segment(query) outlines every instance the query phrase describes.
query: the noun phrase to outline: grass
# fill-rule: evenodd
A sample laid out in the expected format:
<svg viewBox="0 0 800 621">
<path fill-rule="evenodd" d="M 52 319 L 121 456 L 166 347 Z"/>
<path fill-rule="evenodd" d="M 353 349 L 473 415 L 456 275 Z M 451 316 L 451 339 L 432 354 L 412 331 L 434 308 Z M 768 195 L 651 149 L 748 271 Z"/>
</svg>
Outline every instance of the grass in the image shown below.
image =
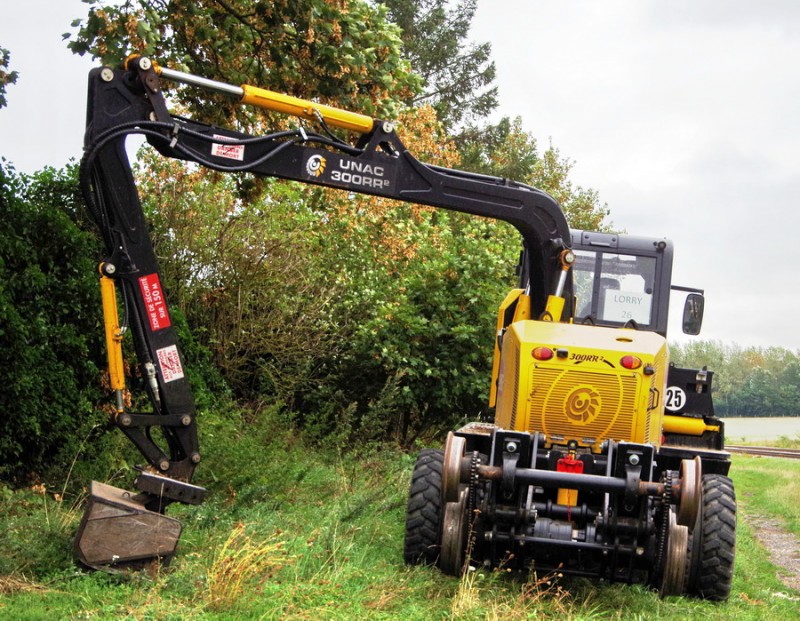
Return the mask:
<svg viewBox="0 0 800 621">
<path fill-rule="evenodd" d="M 779 459 L 763 457 L 742 455 L 735 458 L 735 480 L 739 489 L 737 502 L 741 511 L 751 515 L 759 514 L 778 518 L 785 529 L 800 537 L 800 460 Z"/>
<path fill-rule="evenodd" d="M 472 571 L 459 581 L 426 567 L 404 567 L 401 556 L 407 486 L 413 458 L 398 451 L 362 451 L 357 458 L 309 445 L 274 424 L 240 433 L 235 425 L 208 424 L 206 433 L 213 435 L 201 475 L 212 481 L 210 501 L 199 507 L 176 507 L 169 512 L 185 524 L 179 552 L 171 566 L 152 575 L 117 576 L 82 571 L 73 564 L 69 542 L 79 515 L 61 490 L 0 488 L 0 619 L 124 619 L 137 620 L 247 619 L 410 620 L 450 619 L 510 621 L 553 617 L 566 621 L 660 619 L 800 619 L 800 605 L 777 579 L 775 569 L 747 526 L 747 516 L 757 512 L 777 517 L 796 533 L 800 503 L 800 462 L 735 456 L 732 472 L 740 502 L 736 571 L 731 599 L 722 605 L 684 598 L 659 599 L 657 594 L 639 586 L 605 585 L 557 576 L 516 576 L 501 572 Z"/>
</svg>

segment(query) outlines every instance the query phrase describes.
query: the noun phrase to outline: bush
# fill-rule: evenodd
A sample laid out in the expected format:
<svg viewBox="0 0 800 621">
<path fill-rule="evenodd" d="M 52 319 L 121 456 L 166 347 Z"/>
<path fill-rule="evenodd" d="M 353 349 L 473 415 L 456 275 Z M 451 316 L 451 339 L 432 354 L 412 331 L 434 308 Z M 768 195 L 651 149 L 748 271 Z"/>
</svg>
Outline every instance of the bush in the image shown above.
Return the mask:
<svg viewBox="0 0 800 621">
<path fill-rule="evenodd" d="M 304 397 L 305 422 L 312 418 L 317 432 L 334 433 L 343 441 L 394 440 L 407 445 L 419 438 L 440 432 L 464 420 L 476 420 L 486 409 L 490 382 L 496 309 L 509 288 L 515 286 L 514 267 L 519 249 L 517 233 L 508 226 L 456 214 L 424 212 L 409 234 L 407 241 L 415 250 L 391 265 L 381 265 L 380 257 L 373 257 L 368 265 L 357 266 L 354 261 L 366 258 L 353 253 L 340 271 L 359 275 L 358 286 L 351 289 L 332 311 L 348 329 L 335 356 L 319 366 L 330 370 L 328 381 Z M 409 218 L 401 206 L 395 215 L 398 222 Z"/>
<path fill-rule="evenodd" d="M 99 365 L 102 358 L 99 293 L 92 258 L 100 255 L 95 237 L 79 226 L 78 210 L 80 206 L 76 167 L 71 166 L 62 171 L 46 169 L 31 177 L 19 175 L 4 160 L 0 165 L 0 386 L 0 409 L 4 414 L 0 421 L 0 475 L 11 478 L 29 474 L 50 466 L 68 464 L 91 429 L 104 419 L 93 407 L 100 396 Z"/>
</svg>

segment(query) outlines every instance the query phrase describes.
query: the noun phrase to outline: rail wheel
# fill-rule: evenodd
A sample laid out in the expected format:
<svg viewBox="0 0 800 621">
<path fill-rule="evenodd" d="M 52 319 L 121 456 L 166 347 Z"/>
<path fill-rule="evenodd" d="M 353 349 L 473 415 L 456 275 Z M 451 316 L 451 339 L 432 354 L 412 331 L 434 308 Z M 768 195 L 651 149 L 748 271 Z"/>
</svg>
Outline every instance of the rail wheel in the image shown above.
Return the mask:
<svg viewBox="0 0 800 621">
<path fill-rule="evenodd" d="M 443 573 L 454 576 L 460 576 L 463 572 L 467 540 L 467 502 L 468 492 L 465 488 L 460 493 L 458 502 L 446 502 L 443 520 L 441 551 L 439 566 Z"/>
<path fill-rule="evenodd" d="M 736 514 L 736 503 L 734 487 L 731 479 L 723 475 L 710 474 L 702 476 L 702 499 L 701 510 L 689 544 L 690 562 L 689 582 L 688 587 L 689 592 L 701 598 L 716 601 L 726 601 L 730 594 L 735 554 Z"/>
<path fill-rule="evenodd" d="M 662 576 L 660 588 L 660 597 L 675 595 L 681 595 L 685 592 L 687 583 L 687 569 L 689 538 L 689 532 L 688 527 L 678 524 L 675 511 L 670 508 L 668 517 L 669 521 L 667 535 L 666 548 L 662 568 Z"/>
<path fill-rule="evenodd" d="M 407 510 L 404 549 L 404 559 L 407 564 L 436 564 L 441 552 L 442 536 L 442 475 L 444 456 L 442 449 L 425 449 L 420 452 L 412 474 Z"/>
</svg>

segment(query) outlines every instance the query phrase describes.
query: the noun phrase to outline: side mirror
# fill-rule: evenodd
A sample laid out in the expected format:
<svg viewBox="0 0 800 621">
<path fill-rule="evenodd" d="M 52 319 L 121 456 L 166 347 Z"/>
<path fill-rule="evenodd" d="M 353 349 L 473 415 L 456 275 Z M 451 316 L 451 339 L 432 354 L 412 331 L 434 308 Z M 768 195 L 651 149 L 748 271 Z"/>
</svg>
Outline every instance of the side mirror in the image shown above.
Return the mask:
<svg viewBox="0 0 800 621">
<path fill-rule="evenodd" d="M 683 333 L 690 335 L 696 335 L 700 333 L 703 318 L 704 306 L 704 298 L 702 294 L 696 293 L 689 293 L 685 301 L 683 316 Z"/>
</svg>

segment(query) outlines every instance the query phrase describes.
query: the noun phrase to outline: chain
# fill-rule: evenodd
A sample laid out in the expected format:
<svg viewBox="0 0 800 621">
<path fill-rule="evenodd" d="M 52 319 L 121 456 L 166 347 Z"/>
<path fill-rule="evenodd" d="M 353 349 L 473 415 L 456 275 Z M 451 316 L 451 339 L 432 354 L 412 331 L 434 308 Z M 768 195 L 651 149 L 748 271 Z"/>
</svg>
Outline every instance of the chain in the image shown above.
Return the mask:
<svg viewBox="0 0 800 621">
<path fill-rule="evenodd" d="M 664 484 L 664 493 L 662 498 L 663 510 L 662 522 L 660 527 L 661 535 L 658 541 L 655 563 L 655 568 L 660 568 L 664 558 L 666 544 L 669 526 L 669 511 L 672 499 L 673 481 L 673 476 L 672 471 L 666 471 L 663 476 Z"/>
</svg>

